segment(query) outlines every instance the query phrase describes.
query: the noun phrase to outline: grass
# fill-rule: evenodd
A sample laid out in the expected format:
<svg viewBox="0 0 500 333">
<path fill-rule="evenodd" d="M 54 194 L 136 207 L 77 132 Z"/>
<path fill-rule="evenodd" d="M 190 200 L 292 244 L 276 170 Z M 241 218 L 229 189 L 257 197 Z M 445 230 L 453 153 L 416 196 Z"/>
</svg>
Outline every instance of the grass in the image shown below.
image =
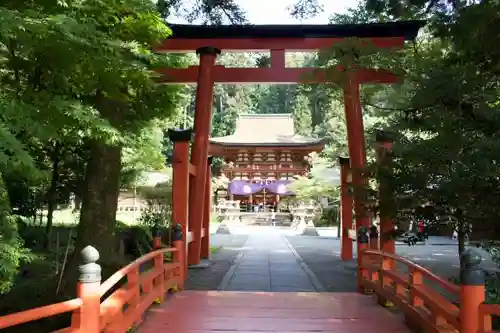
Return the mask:
<svg viewBox="0 0 500 333">
<path fill-rule="evenodd" d="M 53 225 L 62 226 L 69 226 L 78 224 L 79 220 L 79 213 L 73 213 L 72 209 L 63 209 L 54 211 L 53 218 Z M 116 214 L 116 219 L 128 225 L 136 225 L 137 221 L 140 216 L 140 212 L 136 212 L 135 219 L 134 218 L 133 212 L 128 212 L 118 211 Z M 47 210 L 43 210 L 43 216 L 41 224 L 38 216 L 36 224 L 46 225 L 46 220 Z"/>
<path fill-rule="evenodd" d="M 211 246 L 210 249 L 211 254 L 213 254 L 218 253 L 221 249 L 222 251 L 222 246 L 214 247 Z"/>
<path fill-rule="evenodd" d="M 74 225 L 78 224 L 79 218 L 79 213 L 73 213 L 72 209 L 63 209 L 54 211 L 53 220 L 53 225 L 62 226 L 67 226 Z M 123 222 L 128 225 L 136 225 L 139 218 L 142 212 L 135 212 L 135 220 L 133 212 L 117 211 L 116 216 L 116 220 Z M 213 224 L 217 224 L 221 223 L 222 219 L 218 214 L 212 213 L 210 222 Z M 43 212 L 44 217 L 43 217 L 41 225 L 46 225 L 46 216 L 47 212 L 45 209 Z M 40 219 L 38 218 L 36 224 L 40 224 Z"/>
</svg>

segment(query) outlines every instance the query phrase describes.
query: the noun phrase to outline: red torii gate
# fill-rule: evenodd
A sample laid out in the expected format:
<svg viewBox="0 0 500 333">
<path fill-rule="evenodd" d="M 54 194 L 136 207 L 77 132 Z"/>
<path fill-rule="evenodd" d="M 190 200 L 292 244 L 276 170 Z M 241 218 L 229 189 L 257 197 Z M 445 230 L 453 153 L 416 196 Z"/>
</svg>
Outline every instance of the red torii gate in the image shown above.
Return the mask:
<svg viewBox="0 0 500 333">
<path fill-rule="evenodd" d="M 173 139 L 183 141 L 174 149 L 173 204 L 172 220 L 183 225 L 184 231 L 188 220 L 191 240 L 186 240 L 189 244 L 188 259 L 189 264 L 199 264 L 200 258 L 209 256 L 208 242 L 210 211 L 210 171 L 208 158 L 212 103 L 214 83 L 236 84 L 241 83 L 267 83 L 271 84 L 316 83 L 328 82 L 328 70 L 316 68 L 286 68 L 285 63 L 285 52 L 313 52 L 327 48 L 348 38 L 359 38 L 362 43 L 369 44 L 379 48 L 403 48 L 406 40 L 413 40 L 425 21 L 403 21 L 387 23 L 338 25 L 267 25 L 215 26 L 169 25 L 173 32 L 173 36 L 167 39 L 155 52 L 186 53 L 195 51 L 200 57 L 200 65 L 187 68 L 162 68 L 157 71 L 163 75 L 158 81 L 166 84 L 197 83 L 194 128 L 194 140 L 189 163 L 188 144 L 186 134 L 182 135 L 171 132 Z M 353 71 L 346 72 L 344 87 L 344 99 L 348 138 L 349 162 L 349 170 L 362 170 L 366 164 L 366 158 L 363 123 L 359 92 L 359 85 L 369 83 L 395 83 L 399 78 L 390 71 L 360 68 Z M 270 52 L 271 56 L 270 66 L 263 68 L 227 68 L 216 64 L 216 57 L 222 52 Z M 355 200 L 356 228 L 369 227 L 370 219 L 364 213 L 362 200 Z M 352 240 L 348 240 L 342 231 L 343 241 L 342 251 L 344 259 L 352 259 Z M 352 181 L 354 186 L 362 186 L 366 180 L 357 172 L 353 172 Z M 389 219 L 383 219 L 382 230 L 387 230 L 393 224 Z M 352 221 L 343 221 L 343 229 L 351 229 Z M 349 207 L 348 198 L 344 195 L 341 204 L 345 207 Z M 339 66 L 338 71 L 344 70 Z"/>
</svg>

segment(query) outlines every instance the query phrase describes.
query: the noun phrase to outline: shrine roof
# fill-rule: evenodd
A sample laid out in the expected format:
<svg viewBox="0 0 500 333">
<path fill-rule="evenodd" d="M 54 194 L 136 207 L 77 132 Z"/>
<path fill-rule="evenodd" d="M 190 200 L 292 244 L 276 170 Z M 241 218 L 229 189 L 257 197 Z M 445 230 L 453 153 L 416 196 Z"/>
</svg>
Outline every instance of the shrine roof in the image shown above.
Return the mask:
<svg viewBox="0 0 500 333">
<path fill-rule="evenodd" d="M 413 40 L 417 36 L 419 29 L 425 25 L 425 21 L 417 20 L 412 21 L 401 21 L 381 23 L 355 24 L 304 25 L 197 25 L 175 24 L 167 23 L 174 34 L 168 38 L 179 39 L 202 39 L 225 38 L 235 39 L 242 38 L 258 38 L 262 39 L 285 38 L 289 39 L 294 38 L 347 38 L 351 37 L 364 38 L 380 38 L 403 37 L 407 40 Z"/>
<path fill-rule="evenodd" d="M 280 146 L 293 147 L 309 146 L 323 144 L 325 140 L 296 134 L 294 128 L 294 121 L 291 114 L 245 114 L 238 117 L 234 134 L 227 136 L 210 138 L 210 143 L 225 146 L 245 146 L 276 147 Z"/>
</svg>

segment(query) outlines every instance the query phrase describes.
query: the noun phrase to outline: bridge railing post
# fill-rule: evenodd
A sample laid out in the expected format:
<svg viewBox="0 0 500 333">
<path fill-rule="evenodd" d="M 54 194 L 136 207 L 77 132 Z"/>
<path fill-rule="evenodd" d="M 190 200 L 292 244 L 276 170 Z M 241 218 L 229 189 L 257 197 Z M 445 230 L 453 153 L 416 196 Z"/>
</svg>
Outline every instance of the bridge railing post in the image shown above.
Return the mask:
<svg viewBox="0 0 500 333">
<path fill-rule="evenodd" d="M 172 245 L 177 251 L 173 253 L 173 261 L 180 263 L 180 275 L 181 285 L 177 286 L 181 290 L 185 289 L 184 288 L 184 284 L 186 277 L 186 272 L 185 267 L 187 266 L 186 257 L 186 246 L 183 240 L 182 226 L 179 223 L 172 228 Z"/>
<path fill-rule="evenodd" d="M 364 292 L 364 289 L 362 285 L 363 279 L 367 278 L 367 271 L 362 266 L 366 260 L 366 256 L 363 252 L 368 249 L 369 245 L 369 241 L 368 232 L 364 226 L 358 229 L 357 239 L 358 245 L 357 247 L 359 252 L 357 255 L 357 265 L 358 263 L 357 272 L 357 284 L 358 292 Z"/>
<path fill-rule="evenodd" d="M 82 265 L 78 266 L 79 276 L 77 286 L 77 296 L 82 300 L 82 304 L 81 308 L 72 313 L 71 327 L 85 333 L 100 333 L 100 296 L 101 274 L 101 268 L 97 261 L 99 258 L 99 252 L 93 247 L 89 245 L 82 250 L 80 254 L 82 259 Z"/>
<path fill-rule="evenodd" d="M 460 260 L 461 264 L 460 275 L 460 333 L 478 333 L 481 326 L 480 321 L 484 319 L 480 317 L 479 308 L 481 304 L 485 301 L 485 275 L 480 266 L 482 259 L 479 253 L 471 248 L 462 253 Z"/>
<path fill-rule="evenodd" d="M 379 234 L 377 226 L 373 225 L 370 227 L 369 238 L 370 249 L 377 250 L 378 250 L 379 246 Z"/>
<path fill-rule="evenodd" d="M 162 231 L 160 227 L 155 224 L 152 229 L 153 243 L 153 251 L 159 250 L 162 246 Z M 160 276 L 154 278 L 153 282 L 154 286 L 159 286 L 161 291 L 159 295 L 159 302 L 163 302 L 165 298 L 164 276 L 163 272 Z M 163 271 L 164 259 L 164 254 L 165 253 L 161 252 L 153 258 L 154 269 L 158 271 Z"/>
<path fill-rule="evenodd" d="M 152 243 L 153 249 L 153 250 L 157 250 L 161 248 L 162 239 L 161 234 L 161 230 L 158 225 L 155 224 L 152 229 L 153 245 Z"/>
</svg>

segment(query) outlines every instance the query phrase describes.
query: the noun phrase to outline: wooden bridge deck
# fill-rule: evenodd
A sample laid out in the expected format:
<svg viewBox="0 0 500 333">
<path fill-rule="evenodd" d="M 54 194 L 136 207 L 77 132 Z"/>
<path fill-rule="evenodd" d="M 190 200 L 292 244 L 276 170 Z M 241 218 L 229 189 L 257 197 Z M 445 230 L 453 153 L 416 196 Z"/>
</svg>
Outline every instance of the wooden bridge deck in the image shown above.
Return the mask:
<svg viewBox="0 0 500 333">
<path fill-rule="evenodd" d="M 309 293 L 277 292 L 241 292 L 219 291 L 183 291 L 175 295 L 160 306 L 152 308 L 146 316 L 145 321 L 139 328 L 139 333 L 225 333 L 229 332 L 248 333 L 257 332 L 261 333 L 280 332 L 304 333 L 311 332 L 319 333 L 323 332 L 348 333 L 362 332 L 379 333 L 386 332 L 405 333 L 410 332 L 402 318 L 377 305 L 372 297 L 354 293 Z"/>
</svg>

